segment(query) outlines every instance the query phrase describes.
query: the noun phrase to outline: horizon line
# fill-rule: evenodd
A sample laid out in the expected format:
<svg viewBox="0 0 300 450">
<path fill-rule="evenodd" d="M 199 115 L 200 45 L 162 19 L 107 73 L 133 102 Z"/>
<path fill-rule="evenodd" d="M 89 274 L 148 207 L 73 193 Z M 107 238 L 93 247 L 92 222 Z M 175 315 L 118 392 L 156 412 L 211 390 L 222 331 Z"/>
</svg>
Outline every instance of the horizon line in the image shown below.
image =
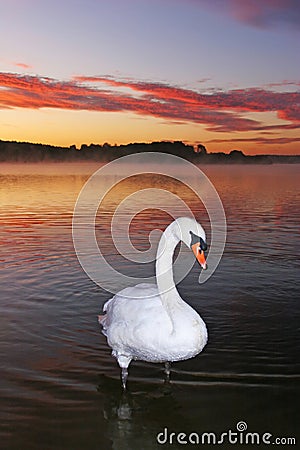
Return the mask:
<svg viewBox="0 0 300 450">
<path fill-rule="evenodd" d="M 0 142 L 6 143 L 25 144 L 41 146 L 50 147 L 69 150 L 74 149 L 79 152 L 84 151 L 83 146 L 89 147 L 93 146 L 97 147 L 102 147 L 107 146 L 110 148 L 115 148 L 124 147 L 132 145 L 140 145 L 163 144 L 172 144 L 179 143 L 187 147 L 192 147 L 196 155 L 202 152 L 196 152 L 195 148 L 199 146 L 205 148 L 207 155 L 213 155 L 222 154 L 229 155 L 235 151 L 241 152 L 245 157 L 262 157 L 266 156 L 285 157 L 296 157 L 300 156 L 300 153 L 296 154 L 295 153 L 291 154 L 263 153 L 265 154 L 249 154 L 245 153 L 243 149 L 239 148 L 234 148 L 228 152 L 223 151 L 211 152 L 208 151 L 205 145 L 199 142 L 194 144 L 188 143 L 184 141 L 178 140 L 169 140 L 151 141 L 147 142 L 137 141 L 131 142 L 124 144 L 112 144 L 108 142 L 104 142 L 103 144 L 97 143 L 93 143 L 87 144 L 82 142 L 78 148 L 76 144 L 72 144 L 68 146 L 56 145 L 48 143 L 36 142 L 24 141 L 8 140 L 4 140 L 0 139 Z"/>
</svg>

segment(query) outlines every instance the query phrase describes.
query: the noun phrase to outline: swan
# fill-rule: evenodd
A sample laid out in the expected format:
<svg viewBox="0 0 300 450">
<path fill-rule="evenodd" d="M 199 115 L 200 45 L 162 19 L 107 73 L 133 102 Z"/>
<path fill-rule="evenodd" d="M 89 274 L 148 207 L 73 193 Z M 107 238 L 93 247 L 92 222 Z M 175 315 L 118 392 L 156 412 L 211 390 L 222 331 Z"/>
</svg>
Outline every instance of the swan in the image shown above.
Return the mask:
<svg viewBox="0 0 300 450">
<path fill-rule="evenodd" d="M 203 269 L 207 267 L 204 253 L 207 249 L 205 231 L 197 221 L 188 217 L 180 217 L 169 224 L 162 235 L 158 245 L 156 260 L 156 277 L 157 285 L 145 283 L 123 289 L 106 302 L 103 307 L 104 315 L 97 316 L 102 329 L 102 333 L 106 336 L 108 344 L 112 349 L 112 355 L 116 358 L 121 370 L 121 377 L 123 389 L 125 390 L 128 374 L 128 367 L 132 359 L 153 362 L 165 362 L 165 370 L 168 380 L 170 373 L 170 363 L 191 358 L 201 352 L 207 342 L 208 336 L 205 323 L 197 312 L 181 298 L 174 283 L 172 266 L 173 256 L 177 244 L 181 241 L 191 249 Z"/>
</svg>

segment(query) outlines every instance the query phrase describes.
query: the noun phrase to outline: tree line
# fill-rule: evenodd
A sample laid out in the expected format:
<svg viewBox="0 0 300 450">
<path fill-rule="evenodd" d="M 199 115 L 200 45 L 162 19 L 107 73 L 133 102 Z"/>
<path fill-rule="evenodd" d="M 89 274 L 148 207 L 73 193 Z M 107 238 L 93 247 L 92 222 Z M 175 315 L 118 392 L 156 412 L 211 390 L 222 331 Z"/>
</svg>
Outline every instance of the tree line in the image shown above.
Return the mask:
<svg viewBox="0 0 300 450">
<path fill-rule="evenodd" d="M 132 143 L 124 145 L 111 145 L 107 143 L 101 145 L 97 144 L 83 145 L 78 150 L 74 144 L 69 147 L 60 147 L 42 144 L 36 144 L 24 142 L 6 141 L 0 141 L 0 162 L 61 162 L 84 161 L 92 161 L 107 162 L 126 155 L 144 152 L 157 152 L 166 153 L 178 156 L 195 163 L 203 163 L 207 164 L 214 163 L 224 164 L 229 163 L 260 163 L 264 164 L 281 163 L 300 163 L 300 156 L 266 155 L 247 156 L 240 150 L 233 150 L 227 154 L 223 152 L 213 153 L 208 153 L 204 145 L 200 144 L 195 147 L 186 144 L 180 141 L 164 141 L 148 143 Z"/>
</svg>

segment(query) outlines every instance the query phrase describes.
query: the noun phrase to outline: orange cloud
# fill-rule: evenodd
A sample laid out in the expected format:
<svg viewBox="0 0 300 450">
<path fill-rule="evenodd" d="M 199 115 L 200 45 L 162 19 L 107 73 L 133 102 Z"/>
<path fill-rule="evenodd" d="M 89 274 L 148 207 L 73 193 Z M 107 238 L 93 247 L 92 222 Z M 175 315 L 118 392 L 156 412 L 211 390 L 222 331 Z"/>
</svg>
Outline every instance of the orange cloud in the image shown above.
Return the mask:
<svg viewBox="0 0 300 450">
<path fill-rule="evenodd" d="M 274 92 L 270 90 L 258 88 L 218 91 L 207 94 L 162 83 L 147 82 L 131 80 L 120 80 L 110 77 L 97 77 L 77 76 L 73 80 L 61 81 L 52 78 L 10 73 L 0 73 L 0 108 L 13 108 L 17 107 L 37 109 L 42 108 L 56 108 L 73 110 L 110 111 L 120 112 L 127 111 L 146 116 L 151 116 L 174 122 L 203 124 L 210 131 L 234 132 L 239 131 L 274 131 L 282 129 L 293 129 L 300 128 L 300 92 Z M 268 126 L 256 120 L 245 117 L 246 112 L 271 112 L 277 112 L 278 117 L 290 123 Z"/>
</svg>

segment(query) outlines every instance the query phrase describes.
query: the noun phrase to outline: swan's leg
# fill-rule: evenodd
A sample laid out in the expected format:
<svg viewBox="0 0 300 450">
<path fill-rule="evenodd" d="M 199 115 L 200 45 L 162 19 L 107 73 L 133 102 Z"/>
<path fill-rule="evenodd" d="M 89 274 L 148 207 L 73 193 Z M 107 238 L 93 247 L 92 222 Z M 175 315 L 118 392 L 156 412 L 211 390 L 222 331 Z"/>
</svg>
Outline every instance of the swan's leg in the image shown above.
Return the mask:
<svg viewBox="0 0 300 450">
<path fill-rule="evenodd" d="M 170 381 L 171 365 L 171 363 L 169 362 L 165 362 L 165 373 L 166 377 L 165 381 L 168 382 Z"/>
<path fill-rule="evenodd" d="M 130 363 L 132 358 L 130 356 L 126 356 L 122 354 L 118 354 L 116 355 L 117 357 L 118 363 L 121 369 L 121 376 L 122 386 L 125 391 L 126 389 L 126 387 L 128 375 L 128 367 Z"/>
<path fill-rule="evenodd" d="M 121 369 L 121 374 L 122 386 L 125 392 L 126 388 L 126 385 L 128 376 L 128 372 L 127 368 L 123 367 Z"/>
</svg>

